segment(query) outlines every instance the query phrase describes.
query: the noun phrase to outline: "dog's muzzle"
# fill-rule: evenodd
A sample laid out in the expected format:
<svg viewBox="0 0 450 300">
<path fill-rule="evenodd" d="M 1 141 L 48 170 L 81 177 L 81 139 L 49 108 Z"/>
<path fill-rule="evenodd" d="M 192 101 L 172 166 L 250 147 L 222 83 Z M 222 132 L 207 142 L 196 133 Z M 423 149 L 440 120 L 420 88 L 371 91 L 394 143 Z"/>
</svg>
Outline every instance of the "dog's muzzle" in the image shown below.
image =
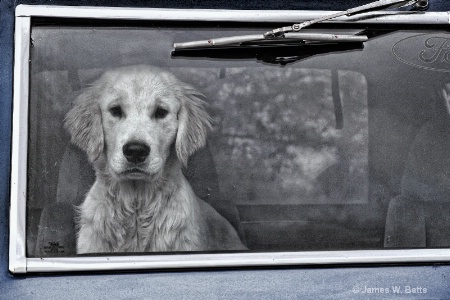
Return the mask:
<svg viewBox="0 0 450 300">
<path fill-rule="evenodd" d="M 150 147 L 147 145 L 143 143 L 139 142 L 131 142 L 124 145 L 122 150 L 124 155 L 128 162 L 135 163 L 133 164 L 138 164 L 144 162 L 149 155 L 150 153 Z"/>
</svg>

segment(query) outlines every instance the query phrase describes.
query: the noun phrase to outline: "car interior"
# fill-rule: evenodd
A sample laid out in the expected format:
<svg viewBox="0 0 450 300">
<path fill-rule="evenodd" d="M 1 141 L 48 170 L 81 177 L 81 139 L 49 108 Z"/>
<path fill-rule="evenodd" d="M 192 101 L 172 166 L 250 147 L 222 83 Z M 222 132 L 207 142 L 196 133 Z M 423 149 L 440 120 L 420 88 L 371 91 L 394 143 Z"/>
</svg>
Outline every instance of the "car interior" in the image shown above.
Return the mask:
<svg viewBox="0 0 450 300">
<path fill-rule="evenodd" d="M 405 26 L 391 27 L 324 24 L 311 28 L 307 32 L 328 32 L 336 34 L 365 31 L 371 38 L 363 43 L 304 45 L 249 45 L 243 48 L 227 47 L 209 50 L 173 51 L 173 43 L 266 31 L 281 24 L 196 23 L 174 22 L 169 24 L 150 22 L 94 22 L 88 26 L 72 22 L 52 23 L 47 20 L 34 24 L 32 35 L 30 89 L 27 207 L 27 257 L 76 256 L 76 206 L 80 205 L 94 180 L 95 174 L 84 153 L 70 142 L 69 136 L 63 127 L 64 118 L 78 94 L 106 70 L 121 66 L 146 64 L 169 70 L 181 80 L 194 86 L 206 96 L 213 125 L 206 146 L 191 157 L 184 173 L 197 195 L 209 203 L 235 227 L 250 252 L 358 250 L 404 248 L 450 247 L 450 160 L 448 153 L 450 143 L 449 50 L 446 32 L 440 28 Z"/>
</svg>

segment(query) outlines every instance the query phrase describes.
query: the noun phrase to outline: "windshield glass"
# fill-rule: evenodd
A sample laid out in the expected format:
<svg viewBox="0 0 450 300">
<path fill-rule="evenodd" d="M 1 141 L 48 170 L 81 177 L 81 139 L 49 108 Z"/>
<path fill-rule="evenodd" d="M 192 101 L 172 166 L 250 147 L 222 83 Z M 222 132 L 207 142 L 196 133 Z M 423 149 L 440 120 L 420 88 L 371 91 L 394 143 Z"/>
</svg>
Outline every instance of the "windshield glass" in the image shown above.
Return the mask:
<svg viewBox="0 0 450 300">
<path fill-rule="evenodd" d="M 76 98 L 106 71 L 117 67 L 137 65 L 152 65 L 168 71 L 203 94 L 212 123 L 206 146 L 189 160 L 188 167 L 183 171 L 198 196 L 209 203 L 232 223 L 250 250 L 288 251 L 293 250 L 380 249 L 384 247 L 386 216 L 391 199 L 404 195 L 411 195 L 424 201 L 440 201 L 449 196 L 447 184 L 446 155 L 440 152 L 413 151 L 414 147 L 422 147 L 422 136 L 429 137 L 447 123 L 448 114 L 447 89 L 449 65 L 448 33 L 416 30 L 393 31 L 346 50 L 335 49 L 333 44 L 319 54 L 288 53 L 273 49 L 256 57 L 242 56 L 237 52 L 225 59 L 213 53 L 204 57 L 176 56 L 172 53 L 174 43 L 237 34 L 252 34 L 272 28 L 217 28 L 213 26 L 191 27 L 187 26 L 167 27 L 158 24 L 150 27 L 121 27 L 35 26 L 32 32 L 30 102 L 30 117 L 27 247 L 29 256 L 34 256 L 39 245 L 38 230 L 42 210 L 52 204 L 62 202 L 79 205 L 95 180 L 95 174 L 85 154 L 72 154 L 80 150 L 72 145 L 63 123 Z M 438 191 L 439 196 L 422 195 L 426 189 Z M 429 156 L 441 162 L 430 165 Z M 426 177 L 433 172 L 440 173 L 430 178 Z M 423 165 L 431 169 L 425 173 Z M 279 64 L 280 57 L 287 63 Z M 439 146 L 439 140 L 431 142 Z"/>
</svg>

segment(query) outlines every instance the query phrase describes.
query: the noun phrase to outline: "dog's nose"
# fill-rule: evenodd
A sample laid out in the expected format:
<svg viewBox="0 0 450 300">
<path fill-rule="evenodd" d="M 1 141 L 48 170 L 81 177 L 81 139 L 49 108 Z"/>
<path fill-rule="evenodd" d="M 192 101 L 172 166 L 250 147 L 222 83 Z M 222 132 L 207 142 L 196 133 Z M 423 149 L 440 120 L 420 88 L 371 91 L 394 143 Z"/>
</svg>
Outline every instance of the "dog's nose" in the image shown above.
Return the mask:
<svg viewBox="0 0 450 300">
<path fill-rule="evenodd" d="M 123 147 L 123 153 L 126 158 L 129 162 L 136 163 L 140 163 L 144 161 L 148 156 L 150 152 L 150 147 L 145 144 L 137 142 L 132 142 L 125 144 Z"/>
</svg>

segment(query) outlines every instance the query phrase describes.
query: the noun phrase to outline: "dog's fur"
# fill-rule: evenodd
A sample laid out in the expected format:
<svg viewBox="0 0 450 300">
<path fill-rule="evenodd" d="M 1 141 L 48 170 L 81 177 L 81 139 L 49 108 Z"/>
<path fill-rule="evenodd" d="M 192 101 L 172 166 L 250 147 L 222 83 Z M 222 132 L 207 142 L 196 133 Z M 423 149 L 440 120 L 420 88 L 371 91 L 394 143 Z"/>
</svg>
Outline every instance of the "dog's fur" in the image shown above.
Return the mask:
<svg viewBox="0 0 450 300">
<path fill-rule="evenodd" d="M 182 167 L 187 165 L 188 157 L 205 145 L 207 130 L 211 127 L 209 117 L 204 108 L 203 96 L 192 87 L 180 81 L 169 72 L 150 66 L 133 66 L 108 71 L 76 99 L 74 106 L 66 116 L 65 126 L 71 136 L 71 141 L 85 151 L 96 172 L 96 180 L 79 209 L 77 253 L 179 251 L 246 250 L 232 226 L 208 204 L 197 197 L 182 173 Z"/>
</svg>

